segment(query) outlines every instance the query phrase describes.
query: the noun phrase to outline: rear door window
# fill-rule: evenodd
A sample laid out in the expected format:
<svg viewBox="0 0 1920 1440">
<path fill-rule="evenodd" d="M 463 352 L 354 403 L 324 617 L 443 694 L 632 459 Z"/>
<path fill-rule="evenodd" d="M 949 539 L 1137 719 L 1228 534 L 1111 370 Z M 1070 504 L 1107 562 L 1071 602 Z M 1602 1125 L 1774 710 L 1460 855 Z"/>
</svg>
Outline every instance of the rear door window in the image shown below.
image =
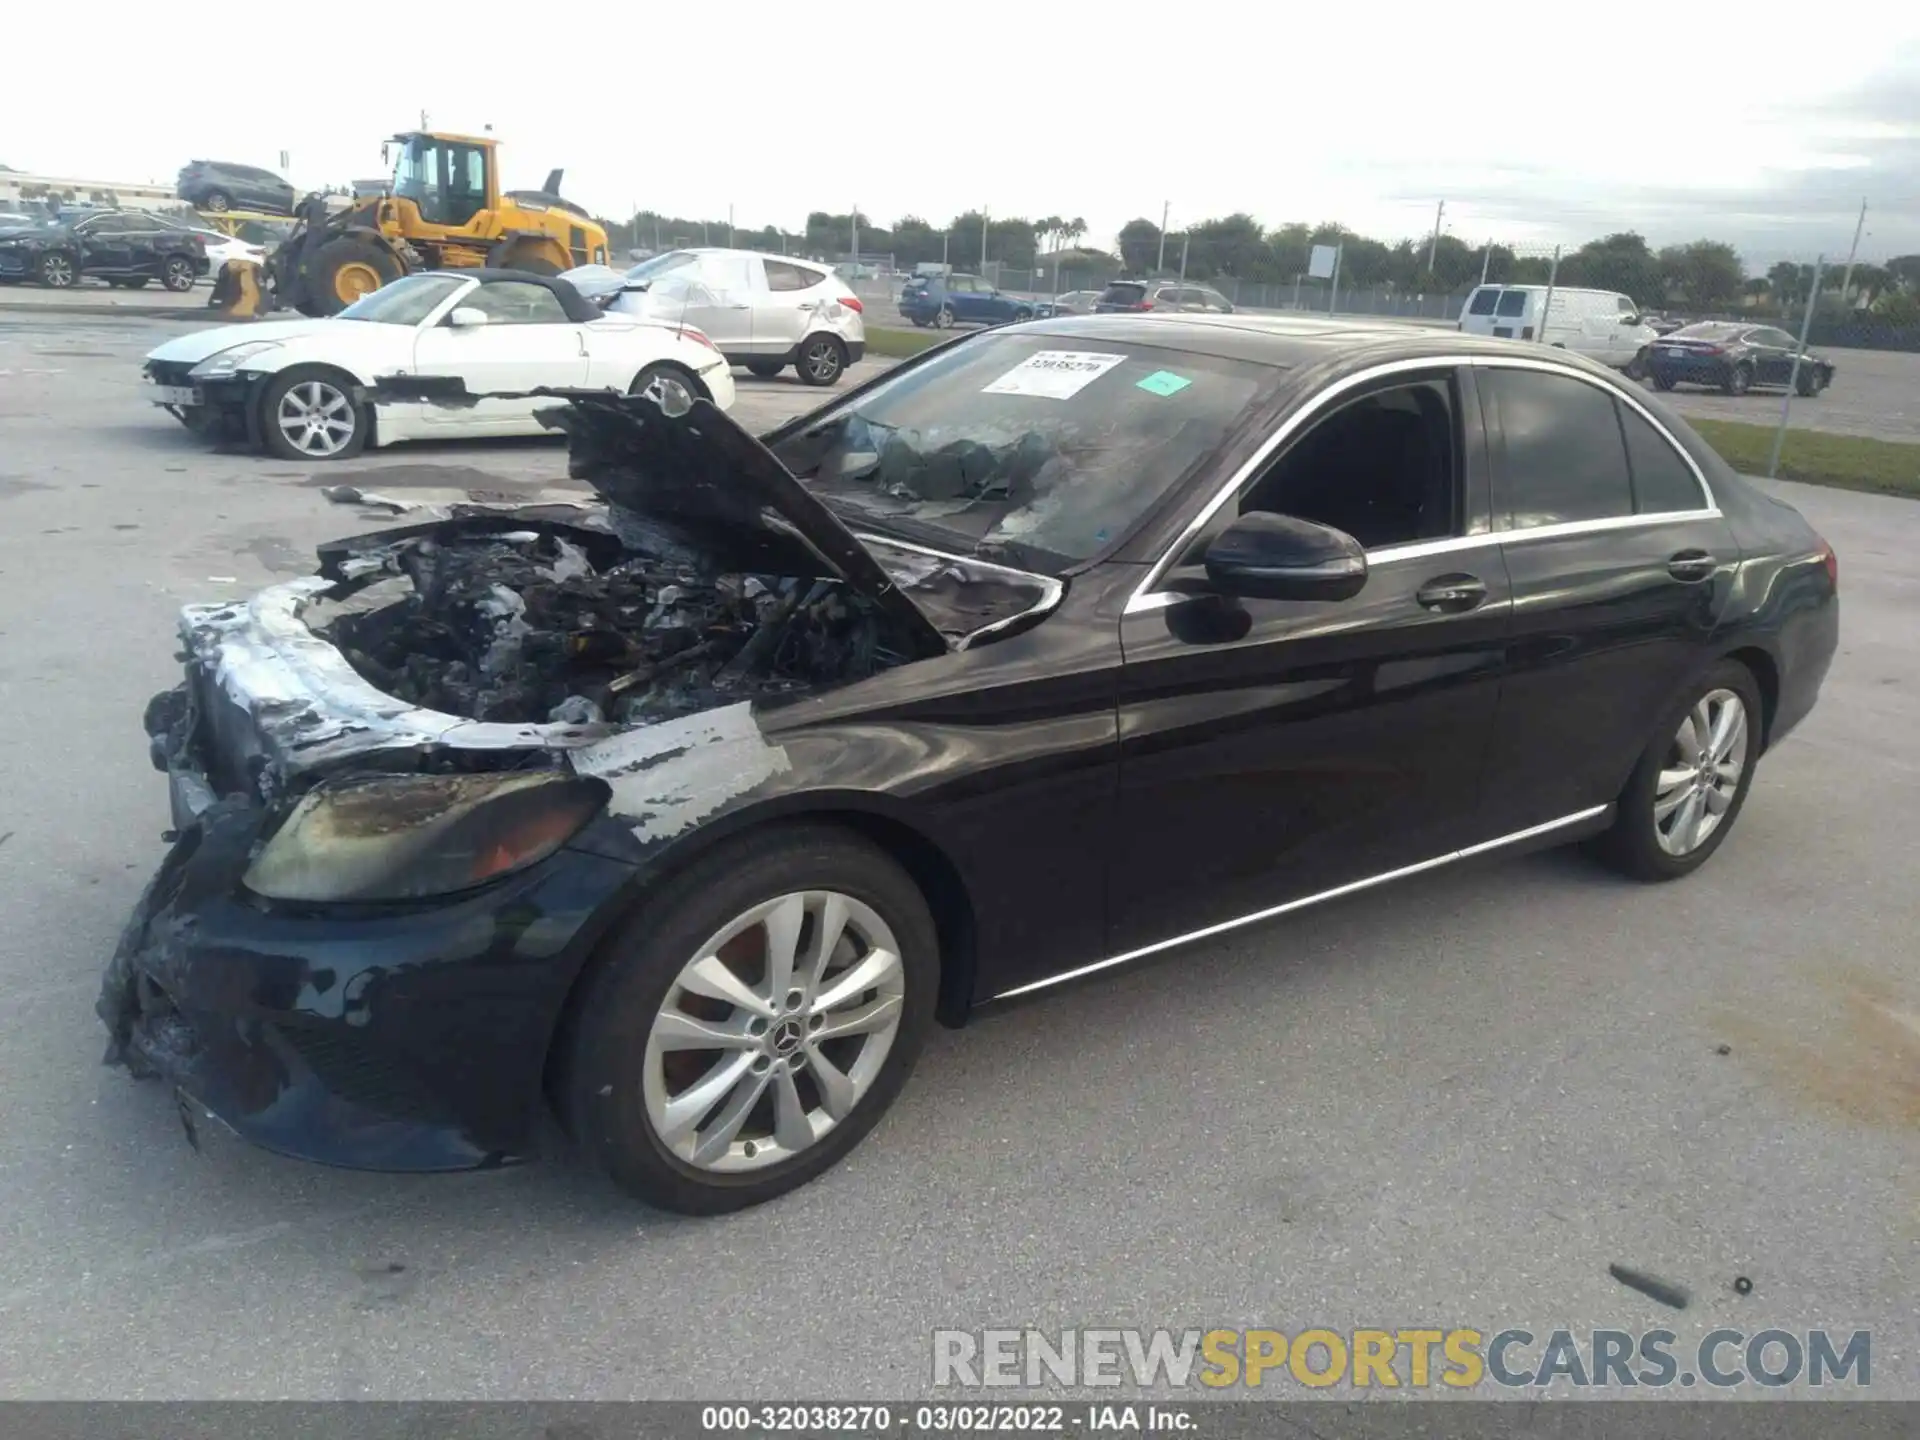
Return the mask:
<svg viewBox="0 0 1920 1440">
<path fill-rule="evenodd" d="M 1145 286 L 1137 283 L 1115 283 L 1110 285 L 1100 298 L 1101 303 L 1133 305 L 1140 302 L 1145 294 Z"/>
<path fill-rule="evenodd" d="M 1503 318 L 1514 318 L 1524 316 L 1527 306 L 1528 292 L 1524 290 L 1510 289 L 1500 294 L 1495 311 L 1496 315 Z"/>
<path fill-rule="evenodd" d="M 818 273 L 794 264 L 770 259 L 763 261 L 769 289 L 774 291 L 788 292 L 808 289 L 819 283 L 823 277 Z"/>
<path fill-rule="evenodd" d="M 1494 313 L 1496 302 L 1502 293 L 1496 288 L 1483 287 L 1475 291 L 1469 301 L 1468 313 L 1477 316 L 1488 316 Z"/>
<path fill-rule="evenodd" d="M 1695 474 L 1676 447 L 1628 405 L 1619 404 L 1619 415 L 1630 463 L 1636 513 L 1655 514 L 1704 509 L 1706 500 Z"/>
<path fill-rule="evenodd" d="M 1634 490 L 1621 428 L 1612 396 L 1597 386 L 1568 376 L 1521 369 L 1492 368 L 1484 376 L 1496 400 L 1501 451 L 1500 477 L 1503 499 L 1515 530 L 1634 515 Z"/>
</svg>

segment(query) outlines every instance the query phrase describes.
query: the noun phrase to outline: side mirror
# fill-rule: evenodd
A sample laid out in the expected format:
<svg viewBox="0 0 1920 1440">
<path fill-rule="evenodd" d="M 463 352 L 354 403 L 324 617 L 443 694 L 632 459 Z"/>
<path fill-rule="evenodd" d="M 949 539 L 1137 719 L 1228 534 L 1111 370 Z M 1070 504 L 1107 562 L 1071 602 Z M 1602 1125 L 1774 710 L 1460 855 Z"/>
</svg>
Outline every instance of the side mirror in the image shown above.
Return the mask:
<svg viewBox="0 0 1920 1440">
<path fill-rule="evenodd" d="M 1208 580 L 1217 592 L 1234 597 L 1300 601 L 1340 601 L 1359 593 L 1366 581 L 1368 570 L 1364 548 L 1354 537 L 1330 527 L 1284 515 L 1256 512 L 1242 516 L 1207 547 L 1204 562 Z"/>
<path fill-rule="evenodd" d="M 488 324 L 490 317 L 483 311 L 476 308 L 462 306 L 453 310 L 448 317 L 448 324 L 454 328 L 472 328 Z"/>
<path fill-rule="evenodd" d="M 1625 326 L 1639 326 L 1642 322 L 1641 318 L 1637 315 L 1628 315 L 1622 317 L 1620 323 Z"/>
</svg>

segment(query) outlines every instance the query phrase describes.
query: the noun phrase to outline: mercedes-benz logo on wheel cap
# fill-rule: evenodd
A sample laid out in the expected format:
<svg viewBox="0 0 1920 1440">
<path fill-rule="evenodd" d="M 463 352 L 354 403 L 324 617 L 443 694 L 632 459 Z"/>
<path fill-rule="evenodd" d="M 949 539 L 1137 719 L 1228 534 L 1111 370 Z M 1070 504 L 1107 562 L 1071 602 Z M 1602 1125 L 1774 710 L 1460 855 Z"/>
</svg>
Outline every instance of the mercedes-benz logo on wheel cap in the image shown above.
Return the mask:
<svg viewBox="0 0 1920 1440">
<path fill-rule="evenodd" d="M 803 1036 L 802 1028 L 797 1021 L 789 1020 L 781 1023 L 773 1032 L 772 1040 L 774 1052 L 783 1057 L 792 1055 L 800 1048 Z"/>
</svg>

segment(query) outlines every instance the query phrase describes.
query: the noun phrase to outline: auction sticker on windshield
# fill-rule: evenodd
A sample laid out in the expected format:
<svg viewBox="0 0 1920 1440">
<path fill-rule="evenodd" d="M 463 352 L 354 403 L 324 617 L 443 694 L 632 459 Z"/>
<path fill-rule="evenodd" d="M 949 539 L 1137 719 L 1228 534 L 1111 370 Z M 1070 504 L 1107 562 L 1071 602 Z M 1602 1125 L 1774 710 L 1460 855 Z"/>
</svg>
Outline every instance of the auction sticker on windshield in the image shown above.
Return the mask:
<svg viewBox="0 0 1920 1440">
<path fill-rule="evenodd" d="M 984 387 L 982 393 L 1031 396 L 1058 399 L 1070 398 L 1106 372 L 1125 361 L 1125 355 L 1096 352 L 1049 351 L 1037 352 L 994 382 Z"/>
</svg>

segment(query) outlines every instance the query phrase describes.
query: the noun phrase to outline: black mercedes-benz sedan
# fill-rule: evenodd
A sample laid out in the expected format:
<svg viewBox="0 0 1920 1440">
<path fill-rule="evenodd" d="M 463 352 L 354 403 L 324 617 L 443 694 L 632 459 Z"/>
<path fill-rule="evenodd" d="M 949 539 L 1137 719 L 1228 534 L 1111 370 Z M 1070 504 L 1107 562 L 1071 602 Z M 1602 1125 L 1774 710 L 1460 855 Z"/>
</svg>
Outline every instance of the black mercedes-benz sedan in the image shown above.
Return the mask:
<svg viewBox="0 0 1920 1440">
<path fill-rule="evenodd" d="M 322 546 L 317 572 L 238 603 L 188 606 L 181 619 L 185 681 L 151 701 L 144 724 L 173 796 L 172 844 L 108 968 L 100 1003 L 114 1061 L 167 1082 L 193 1125 L 207 1116 L 280 1153 L 364 1169 L 452 1170 L 527 1158 L 549 1106 L 580 1149 L 640 1198 L 680 1212 L 719 1213 L 777 1197 L 843 1158 L 899 1095 L 931 1025 L 1437 867 L 1577 841 L 1634 878 L 1686 877 L 1728 841 L 1762 757 L 1810 712 L 1837 646 L 1837 559 L 1797 512 L 1736 476 L 1660 400 L 1567 352 L 1452 333 L 1239 315 L 1056 318 L 964 336 L 757 440 L 708 403 L 558 391 L 549 417 L 599 504 L 506 512 L 483 507 Z"/>
</svg>

